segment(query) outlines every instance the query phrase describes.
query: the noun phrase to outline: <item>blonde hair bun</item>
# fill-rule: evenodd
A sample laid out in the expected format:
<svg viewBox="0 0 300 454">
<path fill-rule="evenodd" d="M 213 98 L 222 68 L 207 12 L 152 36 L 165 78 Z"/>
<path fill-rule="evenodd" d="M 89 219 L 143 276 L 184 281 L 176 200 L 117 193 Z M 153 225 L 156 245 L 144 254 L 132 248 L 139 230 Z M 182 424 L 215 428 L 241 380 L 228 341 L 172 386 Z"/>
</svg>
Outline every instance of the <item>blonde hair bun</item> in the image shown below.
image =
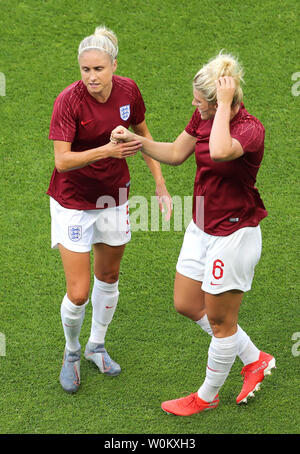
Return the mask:
<svg viewBox="0 0 300 454">
<path fill-rule="evenodd" d="M 217 56 L 213 58 L 196 73 L 193 82 L 194 89 L 201 92 L 206 100 L 214 105 L 217 99 L 215 81 L 224 76 L 228 76 L 233 77 L 236 87 L 236 91 L 234 96 L 232 105 L 235 105 L 241 102 L 243 97 L 243 92 L 241 86 L 241 82 L 243 82 L 243 69 L 236 57 L 229 53 L 224 53 L 221 51 Z"/>
<path fill-rule="evenodd" d="M 82 40 L 79 46 L 78 51 L 78 59 L 83 51 L 94 49 L 98 49 L 99 51 L 103 51 L 109 54 L 112 60 L 116 59 L 118 52 L 118 40 L 114 32 L 103 25 L 101 25 L 95 28 L 94 34 L 87 37 Z"/>
<path fill-rule="evenodd" d="M 103 25 L 97 26 L 94 32 L 94 36 L 97 37 L 101 38 L 103 36 L 107 37 L 113 44 L 116 47 L 114 48 L 118 48 L 118 40 L 114 32 Z"/>
</svg>

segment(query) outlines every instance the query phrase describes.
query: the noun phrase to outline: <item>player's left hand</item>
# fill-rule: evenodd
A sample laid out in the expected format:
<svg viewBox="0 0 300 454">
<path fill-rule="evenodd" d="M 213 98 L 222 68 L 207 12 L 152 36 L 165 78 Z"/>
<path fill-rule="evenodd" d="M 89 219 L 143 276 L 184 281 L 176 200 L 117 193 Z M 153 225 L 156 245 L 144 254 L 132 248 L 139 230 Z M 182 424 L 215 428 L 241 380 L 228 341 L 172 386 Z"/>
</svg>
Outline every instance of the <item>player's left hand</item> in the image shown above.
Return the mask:
<svg viewBox="0 0 300 454">
<path fill-rule="evenodd" d="M 221 77 L 216 81 L 217 95 L 217 101 L 218 105 L 222 103 L 231 105 L 235 93 L 236 85 L 235 87 L 235 82 L 233 78 L 229 76 L 223 76 L 225 77 Z"/>
<path fill-rule="evenodd" d="M 162 183 L 156 185 L 156 190 L 155 194 L 158 201 L 160 210 L 163 214 L 166 213 L 165 216 L 165 220 L 168 221 L 170 220 L 172 214 L 172 210 L 173 206 L 172 199 L 164 183 Z"/>
</svg>

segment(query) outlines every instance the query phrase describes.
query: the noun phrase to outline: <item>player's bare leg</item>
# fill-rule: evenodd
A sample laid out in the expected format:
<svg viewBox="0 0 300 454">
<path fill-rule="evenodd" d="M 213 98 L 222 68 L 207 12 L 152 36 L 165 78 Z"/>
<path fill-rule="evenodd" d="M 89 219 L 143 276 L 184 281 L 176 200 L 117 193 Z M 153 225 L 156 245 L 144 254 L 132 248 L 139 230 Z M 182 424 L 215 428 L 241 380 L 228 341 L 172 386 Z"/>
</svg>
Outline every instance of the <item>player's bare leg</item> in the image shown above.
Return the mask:
<svg viewBox="0 0 300 454">
<path fill-rule="evenodd" d="M 98 280 L 108 283 L 115 283 L 119 278 L 119 274 L 121 261 L 123 256 L 126 245 L 116 246 L 110 246 L 103 243 L 93 244 L 94 256 L 94 273 Z"/>
<path fill-rule="evenodd" d="M 176 310 L 181 314 L 195 321 L 199 320 L 206 314 L 205 303 L 205 295 L 202 289 L 202 282 L 197 281 L 187 277 L 177 272 L 176 271 L 174 286 L 174 305 Z"/>
<path fill-rule="evenodd" d="M 85 307 L 88 302 L 90 281 L 90 252 L 81 253 L 70 251 L 60 244 L 59 248 L 63 264 L 65 274 L 67 291 L 61 306 L 61 316 L 66 342 L 64 354 L 63 364 L 60 375 L 60 381 L 64 390 L 70 393 L 74 393 L 79 389 L 80 381 L 80 365 L 81 347 L 79 341 L 80 332 L 85 312 Z"/>
<path fill-rule="evenodd" d="M 104 346 L 106 333 L 114 315 L 117 306 L 119 294 L 118 287 L 118 283 L 121 260 L 125 249 L 125 245 L 119 246 L 110 246 L 102 243 L 94 244 L 94 285 L 92 293 L 92 299 L 93 311 L 91 333 L 85 352 L 85 357 L 95 363 L 101 372 L 109 376 L 115 376 L 120 374 L 121 370 L 120 366 L 110 358 Z"/>
<path fill-rule="evenodd" d="M 208 318 L 213 331 L 214 336 L 218 338 L 222 338 L 230 336 L 237 332 L 238 315 L 243 296 L 243 292 L 236 290 L 232 290 L 215 295 L 207 293 L 205 293 L 205 304 Z"/>
<path fill-rule="evenodd" d="M 59 248 L 63 264 L 65 274 L 67 290 L 67 294 L 69 298 L 74 304 L 79 306 L 83 304 L 88 300 L 90 287 L 90 253 L 88 252 L 84 253 L 74 252 L 67 249 L 60 244 Z"/>
</svg>

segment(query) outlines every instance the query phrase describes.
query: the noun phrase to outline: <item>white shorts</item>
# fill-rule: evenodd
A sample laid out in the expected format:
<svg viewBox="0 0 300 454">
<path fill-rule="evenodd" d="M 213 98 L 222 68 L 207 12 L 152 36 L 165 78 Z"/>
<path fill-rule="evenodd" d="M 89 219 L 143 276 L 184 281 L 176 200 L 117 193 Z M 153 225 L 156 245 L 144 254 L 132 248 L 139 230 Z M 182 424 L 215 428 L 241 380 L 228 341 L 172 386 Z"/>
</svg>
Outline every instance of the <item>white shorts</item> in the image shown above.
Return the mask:
<svg viewBox="0 0 300 454">
<path fill-rule="evenodd" d="M 51 227 L 51 248 L 58 248 L 58 244 L 62 244 L 66 248 L 75 252 L 91 252 L 92 244 L 99 243 L 104 243 L 111 246 L 119 246 L 125 244 L 130 241 L 131 237 L 128 202 L 120 206 L 94 210 L 82 210 L 68 209 L 61 206 L 57 201 L 50 197 Z"/>
<path fill-rule="evenodd" d="M 177 264 L 176 270 L 181 274 L 192 279 L 202 282 L 202 290 L 211 294 L 216 294 L 235 289 L 245 292 L 251 289 L 255 266 L 257 265 L 261 255 L 262 242 L 260 226 L 242 228 L 230 235 L 226 236 L 213 236 L 206 233 L 199 229 L 192 220 L 186 231 Z"/>
</svg>

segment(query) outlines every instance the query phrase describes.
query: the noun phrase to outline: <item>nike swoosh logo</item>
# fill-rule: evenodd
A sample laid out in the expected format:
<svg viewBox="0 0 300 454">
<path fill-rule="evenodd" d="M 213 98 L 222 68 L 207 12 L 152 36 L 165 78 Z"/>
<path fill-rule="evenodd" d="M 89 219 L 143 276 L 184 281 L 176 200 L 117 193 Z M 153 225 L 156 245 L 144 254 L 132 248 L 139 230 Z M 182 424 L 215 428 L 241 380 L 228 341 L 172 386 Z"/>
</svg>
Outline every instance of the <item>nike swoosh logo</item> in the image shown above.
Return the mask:
<svg viewBox="0 0 300 454">
<path fill-rule="evenodd" d="M 210 285 L 216 285 L 214 286 L 218 285 L 222 285 L 220 284 L 219 284 L 211 282 Z"/>
<path fill-rule="evenodd" d="M 210 371 L 216 372 L 220 372 L 222 371 L 216 370 L 215 370 L 211 368 L 207 365 L 207 369 L 211 370 Z"/>
<path fill-rule="evenodd" d="M 106 372 L 110 370 L 111 368 L 111 366 L 107 367 L 104 359 L 102 355 L 102 360 L 103 368 L 104 372 Z"/>
<path fill-rule="evenodd" d="M 81 121 L 81 125 L 83 125 L 83 126 L 93 121 L 93 119 L 91 119 L 87 121 Z"/>
<path fill-rule="evenodd" d="M 113 306 L 104 306 L 108 309 L 115 307 Z"/>
</svg>

